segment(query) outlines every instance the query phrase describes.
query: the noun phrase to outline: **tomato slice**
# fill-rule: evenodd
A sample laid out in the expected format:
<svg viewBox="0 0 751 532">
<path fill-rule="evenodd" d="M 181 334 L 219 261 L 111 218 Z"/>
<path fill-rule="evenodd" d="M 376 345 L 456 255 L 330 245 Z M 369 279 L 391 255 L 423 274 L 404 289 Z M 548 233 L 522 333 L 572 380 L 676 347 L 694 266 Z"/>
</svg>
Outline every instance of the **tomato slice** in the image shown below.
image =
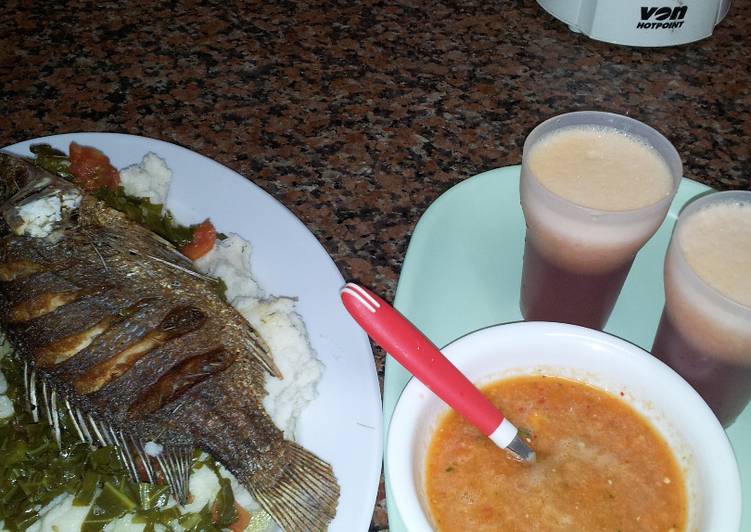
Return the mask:
<svg viewBox="0 0 751 532">
<path fill-rule="evenodd" d="M 102 188 L 106 188 L 113 191 L 117 189 L 120 181 L 118 171 L 110 162 L 108 157 L 98 149 L 88 146 L 82 146 L 72 141 L 69 150 L 69 156 L 71 164 L 70 171 L 73 175 L 76 183 L 86 192 L 92 193 Z"/>
<path fill-rule="evenodd" d="M 192 241 L 180 250 L 183 254 L 192 260 L 195 260 L 203 256 L 213 248 L 216 240 L 216 232 L 215 228 L 209 219 L 207 219 L 197 226 L 194 231 Z"/>
<path fill-rule="evenodd" d="M 238 515 L 238 519 L 229 527 L 232 532 L 242 532 L 249 526 L 251 519 L 251 513 L 236 502 L 235 503 L 235 508 Z"/>
</svg>

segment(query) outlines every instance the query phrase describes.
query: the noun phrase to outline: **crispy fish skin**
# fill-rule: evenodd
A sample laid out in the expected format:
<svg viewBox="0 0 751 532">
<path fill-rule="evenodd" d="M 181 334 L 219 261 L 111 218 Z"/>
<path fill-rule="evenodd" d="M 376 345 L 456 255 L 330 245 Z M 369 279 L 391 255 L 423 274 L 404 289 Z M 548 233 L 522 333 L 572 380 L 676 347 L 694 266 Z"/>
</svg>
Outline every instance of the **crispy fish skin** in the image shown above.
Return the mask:
<svg viewBox="0 0 751 532">
<path fill-rule="evenodd" d="M 14 235 L 9 224 L 0 221 L 0 273 L 0 316 L 0 320 L 18 353 L 57 391 L 78 409 L 144 441 L 154 440 L 164 445 L 191 445 L 205 450 L 236 475 L 283 529 L 290 530 L 325 530 L 335 514 L 340 490 L 330 466 L 293 442 L 285 440 L 262 406 L 265 372 L 279 373 L 266 347 L 247 321 L 216 293 L 214 282 L 195 272 L 191 262 L 160 237 L 85 194 L 79 206 L 49 238 Z M 0 194 L 6 211 L 23 190 L 52 175 L 15 156 L 0 153 Z"/>
</svg>

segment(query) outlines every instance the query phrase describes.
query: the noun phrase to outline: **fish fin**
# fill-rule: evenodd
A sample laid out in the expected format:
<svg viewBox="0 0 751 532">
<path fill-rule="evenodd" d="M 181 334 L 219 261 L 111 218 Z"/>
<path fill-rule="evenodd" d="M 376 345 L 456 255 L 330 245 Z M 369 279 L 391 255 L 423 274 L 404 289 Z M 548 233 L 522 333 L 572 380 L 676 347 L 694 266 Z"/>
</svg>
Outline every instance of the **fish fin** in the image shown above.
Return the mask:
<svg viewBox="0 0 751 532">
<path fill-rule="evenodd" d="M 163 447 L 163 452 L 156 456 L 155 460 L 161 471 L 161 476 L 145 451 L 145 443 L 133 434 L 116 428 L 104 421 L 98 420 L 75 405 L 66 397 L 53 388 L 26 360 L 24 366 L 24 380 L 26 407 L 31 411 L 35 423 L 45 415 L 59 447 L 63 424 L 60 415 L 66 413 L 81 442 L 87 443 L 92 449 L 105 446 L 113 446 L 121 463 L 127 470 L 133 482 L 142 482 L 144 474 L 148 483 L 158 483 L 161 477 L 167 482 L 174 497 L 180 504 L 186 504 L 189 494 L 189 482 L 193 457 L 193 447 L 188 445 L 172 445 Z"/>
<path fill-rule="evenodd" d="M 270 349 L 262 337 L 255 330 L 251 324 L 249 338 L 247 343 L 249 352 L 251 356 L 261 363 L 265 370 L 269 372 L 273 376 L 279 379 L 284 379 L 283 374 L 276 364 L 271 353 Z"/>
<path fill-rule="evenodd" d="M 280 526 L 283 530 L 296 531 L 325 531 L 336 513 L 340 489 L 330 465 L 294 442 L 287 442 L 290 461 L 281 477 L 273 485 L 262 487 L 250 486 L 253 495 Z"/>
<path fill-rule="evenodd" d="M 189 482 L 191 471 L 193 448 L 186 446 L 174 446 L 165 448 L 163 452 L 155 457 L 170 487 L 173 497 L 182 505 L 187 504 L 189 493 Z"/>
</svg>

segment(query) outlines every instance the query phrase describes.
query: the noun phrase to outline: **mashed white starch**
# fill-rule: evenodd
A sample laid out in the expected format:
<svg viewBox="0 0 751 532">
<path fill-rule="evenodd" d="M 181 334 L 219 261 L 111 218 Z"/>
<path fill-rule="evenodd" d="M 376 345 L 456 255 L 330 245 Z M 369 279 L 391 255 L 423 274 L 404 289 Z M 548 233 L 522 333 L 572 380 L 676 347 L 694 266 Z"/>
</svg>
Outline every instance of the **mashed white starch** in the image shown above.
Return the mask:
<svg viewBox="0 0 751 532">
<path fill-rule="evenodd" d="M 302 410 L 316 395 L 316 385 L 322 374 L 323 366 L 312 351 L 303 321 L 295 311 L 295 304 L 293 299 L 267 296 L 253 278 L 250 267 L 250 244 L 237 235 L 230 235 L 226 240 L 218 242 L 214 249 L 195 263 L 198 269 L 205 273 L 222 279 L 227 285 L 227 299 L 251 324 L 267 343 L 284 378 L 279 380 L 267 374 L 266 383 L 267 395 L 263 403 L 265 408 L 274 421 L 285 433 L 285 437 L 294 439 L 297 420 Z"/>
<path fill-rule="evenodd" d="M 154 153 L 148 153 L 143 158 L 142 163 L 129 166 L 120 171 L 120 180 L 126 194 L 140 198 L 147 198 L 154 204 L 165 204 L 167 197 L 172 174 L 165 161 Z"/>
<path fill-rule="evenodd" d="M 14 410 L 12 402 L 5 394 L 7 391 L 7 381 L 1 370 L 0 373 L 0 419 L 4 419 L 9 417 L 14 414 Z M 5 350 L 3 348 L 0 352 L 0 359 L 4 354 Z"/>
</svg>

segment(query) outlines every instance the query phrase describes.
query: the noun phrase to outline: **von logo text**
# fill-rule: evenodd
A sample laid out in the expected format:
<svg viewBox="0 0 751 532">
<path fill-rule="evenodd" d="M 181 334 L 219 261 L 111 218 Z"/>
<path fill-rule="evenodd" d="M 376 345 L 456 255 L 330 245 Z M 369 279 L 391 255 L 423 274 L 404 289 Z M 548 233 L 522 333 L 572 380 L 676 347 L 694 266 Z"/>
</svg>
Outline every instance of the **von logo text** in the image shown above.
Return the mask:
<svg viewBox="0 0 751 532">
<path fill-rule="evenodd" d="M 683 26 L 685 17 L 688 9 L 687 5 L 672 7 L 641 7 L 641 21 L 637 23 L 637 29 L 677 29 Z"/>
</svg>

